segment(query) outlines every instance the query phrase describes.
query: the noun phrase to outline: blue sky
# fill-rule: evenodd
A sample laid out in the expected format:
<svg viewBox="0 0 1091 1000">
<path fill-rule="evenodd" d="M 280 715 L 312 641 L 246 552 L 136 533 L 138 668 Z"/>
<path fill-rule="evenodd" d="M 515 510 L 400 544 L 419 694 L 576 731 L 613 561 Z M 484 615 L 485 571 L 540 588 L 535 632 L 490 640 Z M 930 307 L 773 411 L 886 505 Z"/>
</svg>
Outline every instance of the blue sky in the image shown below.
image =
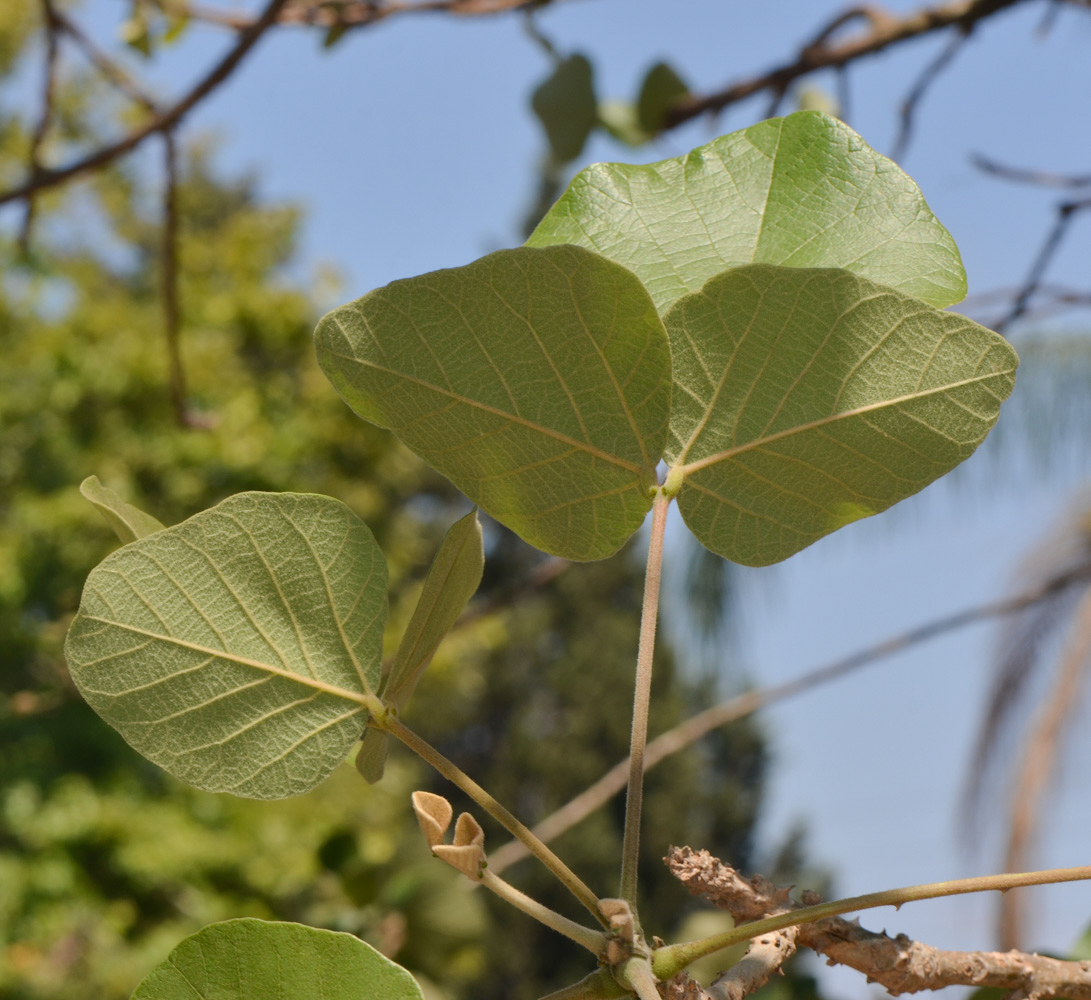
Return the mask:
<svg viewBox="0 0 1091 1000">
<path fill-rule="evenodd" d="M 307 212 L 300 274 L 330 262 L 342 276 L 342 301 L 396 278 L 467 261 L 515 242 L 545 143 L 528 111 L 528 95 L 549 67 L 516 18 L 421 17 L 394 19 L 323 52 L 317 34 L 288 28 L 265 40 L 234 79 L 187 120 L 187 134 L 210 130 L 220 137 L 219 161 L 228 170 L 254 170 L 264 196 L 300 203 Z M 994 632 L 985 625 L 936 641 L 766 714 L 776 765 L 763 836 L 771 845 L 799 818 L 807 822 L 812 856 L 833 868 L 842 895 L 995 870 L 996 852 L 959 852 L 953 823 L 970 740 L 977 720 Z M 772 683 L 936 615 L 1000 596 L 1021 552 L 1043 534 L 1087 478 L 1088 451 L 1077 448 L 1042 472 L 1023 459 L 992 464 L 985 454 L 956 483 L 936 485 L 882 518 L 856 524 L 772 570 L 743 572 L 741 653 L 725 657 L 724 670 L 745 669 L 754 684 Z M 979 28 L 918 110 L 916 139 L 903 163 L 963 250 L 972 294 L 1019 283 L 1048 226 L 1056 193 L 1017 187 L 980 175 L 967 159 L 975 151 L 1015 165 L 1082 173 L 1090 170 L 1091 17 L 1065 10 L 1047 38 L 1035 35 L 1044 5 L 1024 4 Z M 665 57 L 701 92 L 778 63 L 844 4 L 817 0 L 672 0 L 571 0 L 543 13 L 539 23 L 563 53 L 582 51 L 594 61 L 600 96 L 630 97 L 650 63 Z M 891 148 L 898 104 L 918 73 L 946 41 L 930 38 L 852 68 L 850 123 L 880 152 Z M 974 897 L 928 903 L 866 916 L 865 925 L 899 930 L 946 947 L 992 947 L 991 898 Z M 1086 864 L 1091 795 L 1079 791 L 1091 744 L 1080 735 L 1037 861 L 1042 866 Z M 638 153 L 595 139 L 584 159 L 660 159 L 760 119 L 768 99 L 762 95 L 713 120 L 695 122 Z M 1036 946 L 1062 951 L 1091 919 L 1091 889 L 1080 885 L 1036 891 Z M 222 30 L 197 27 L 155 69 L 165 92 L 174 92 L 229 43 Z M 1089 285 L 1090 218 L 1075 226 L 1051 279 Z M 90 0 L 84 9 L 101 33 L 115 28 L 123 4 Z M 858 976 L 825 971 L 842 996 L 868 995 Z M 889 9 L 905 12 L 918 4 L 897 1 Z M 832 91 L 828 73 L 812 81 Z"/>
</svg>

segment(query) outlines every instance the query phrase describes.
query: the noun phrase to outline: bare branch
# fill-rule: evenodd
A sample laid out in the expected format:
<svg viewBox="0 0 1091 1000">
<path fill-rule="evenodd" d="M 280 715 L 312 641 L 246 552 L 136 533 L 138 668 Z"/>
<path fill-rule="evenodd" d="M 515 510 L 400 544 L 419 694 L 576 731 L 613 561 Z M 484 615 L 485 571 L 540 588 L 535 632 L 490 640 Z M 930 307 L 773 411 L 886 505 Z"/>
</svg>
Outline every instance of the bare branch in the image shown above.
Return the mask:
<svg viewBox="0 0 1091 1000">
<path fill-rule="evenodd" d="M 288 4 L 277 17 L 278 24 L 306 26 L 357 28 L 373 25 L 394 16 L 425 13 L 442 13 L 466 16 L 486 16 L 519 10 L 539 8 L 558 0 L 421 0 L 411 3 L 394 0 L 383 4 L 374 0 L 344 0 L 336 5 L 320 0 L 297 0 Z M 250 28 L 255 22 L 249 15 L 232 13 L 215 8 L 171 0 L 158 0 L 158 7 L 173 15 L 241 31 Z"/>
<path fill-rule="evenodd" d="M 762 74 L 738 81 L 720 90 L 704 96 L 695 95 L 681 100 L 667 115 L 665 128 L 675 127 L 706 113 L 718 111 L 762 91 L 784 92 L 794 80 L 821 69 L 839 68 L 894 45 L 952 27 L 967 32 L 984 19 L 1027 0 L 958 0 L 919 10 L 900 18 L 873 6 L 858 7 L 842 14 L 822 30 L 811 44 L 803 47 L 794 58 Z M 839 44 L 830 42 L 830 37 L 848 21 L 862 18 L 868 21 L 869 29 Z"/>
<path fill-rule="evenodd" d="M 45 27 L 46 47 L 44 66 L 41 113 L 31 136 L 28 163 L 31 179 L 37 176 L 42 172 L 41 152 L 53 119 L 54 109 L 59 48 L 58 43 L 58 21 L 52 0 L 42 0 L 42 13 Z M 28 253 L 34 224 L 36 204 L 33 195 L 27 194 L 24 215 L 18 238 L 19 252 Z"/>
<path fill-rule="evenodd" d="M 180 315 L 178 285 L 179 280 L 178 265 L 177 148 L 173 131 L 163 131 L 164 151 L 164 181 L 161 268 L 162 295 L 164 315 L 164 330 L 168 363 L 169 392 L 173 411 L 178 425 L 184 427 L 193 426 L 187 407 L 186 377 L 180 350 Z"/>
<path fill-rule="evenodd" d="M 970 158 L 973 165 L 982 171 L 1007 180 L 1046 187 L 1065 188 L 1078 188 L 1091 186 L 1091 174 L 1077 175 L 1068 175 L 1039 170 L 1012 167 L 991 159 L 981 154 L 973 153 Z"/>
<path fill-rule="evenodd" d="M 998 333 L 1003 333 L 1011 324 L 1025 315 L 1029 309 L 1031 300 L 1037 292 L 1046 271 L 1056 253 L 1074 218 L 1081 212 L 1091 208 L 1091 197 L 1081 200 L 1064 202 L 1056 206 L 1056 214 L 1054 224 L 1046 237 L 1010 310 L 993 328 Z"/>
<path fill-rule="evenodd" d="M 746 693 L 704 710 L 650 741 L 646 747 L 644 765 L 647 770 L 716 729 L 768 705 L 779 702 L 849 674 L 863 667 L 923 642 L 973 623 L 1016 613 L 1049 598 L 1078 582 L 1091 579 L 1091 565 L 1081 564 L 1013 597 L 984 604 L 932 621 L 863 649 L 778 685 Z M 628 774 L 628 759 L 618 763 L 591 786 L 533 827 L 534 834 L 545 842 L 549 842 L 594 812 L 625 786 Z M 512 841 L 490 855 L 490 866 L 499 873 L 528 854 L 518 841 Z"/>
<path fill-rule="evenodd" d="M 832 916 L 814 923 L 798 925 L 796 943 L 825 956 L 830 963 L 850 966 L 886 988 L 892 995 L 944 988 L 951 985 L 984 986 L 1019 991 L 1019 995 L 1044 1000 L 1091 1000 L 1091 962 L 1064 961 L 1020 952 L 964 952 L 940 950 L 899 935 L 893 938 L 866 930 L 856 922 Z M 731 913 L 737 922 L 748 922 L 801 907 L 789 898 L 787 888 L 778 888 L 759 875 L 749 880 L 705 851 L 672 847 L 666 861 L 669 869 L 693 894 L 702 896 Z M 814 905 L 814 897 L 804 899 L 804 905 Z"/>
<path fill-rule="evenodd" d="M 228 78 L 267 29 L 275 23 L 278 13 L 288 0 L 270 0 L 260 18 L 242 32 L 236 43 L 221 61 L 180 100 L 147 123 L 116 142 L 103 147 L 65 167 L 50 169 L 41 169 L 34 173 L 21 185 L 0 193 L 0 205 L 22 199 L 42 189 L 53 187 L 108 164 L 137 147 L 151 136 L 173 130 L 191 110 Z"/>
<path fill-rule="evenodd" d="M 931 86 L 956 56 L 970 36 L 971 27 L 958 26 L 949 40 L 932 61 L 926 65 L 901 104 L 899 114 L 899 129 L 890 155 L 893 160 L 900 163 L 906 154 L 912 136 L 914 116 L 918 105 Z"/>
</svg>

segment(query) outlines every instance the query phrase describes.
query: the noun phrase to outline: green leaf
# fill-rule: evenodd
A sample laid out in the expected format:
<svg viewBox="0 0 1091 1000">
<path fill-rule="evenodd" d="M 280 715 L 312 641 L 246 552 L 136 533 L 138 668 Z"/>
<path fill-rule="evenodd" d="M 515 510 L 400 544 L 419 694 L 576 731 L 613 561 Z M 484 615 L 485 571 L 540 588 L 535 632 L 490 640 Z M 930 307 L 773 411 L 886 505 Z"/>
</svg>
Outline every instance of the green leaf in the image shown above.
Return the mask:
<svg viewBox="0 0 1091 1000">
<path fill-rule="evenodd" d="M 664 62 L 659 62 L 652 66 L 645 76 L 641 86 L 637 103 L 637 121 L 644 132 L 654 135 L 662 129 L 667 114 L 678 101 L 689 94 L 688 85 L 671 66 Z"/>
<path fill-rule="evenodd" d="M 654 137 L 639 126 L 637 107 L 629 101 L 608 100 L 600 103 L 598 110 L 599 123 L 616 140 L 634 149 L 646 144 Z"/>
<path fill-rule="evenodd" d="M 727 271 L 708 282 L 700 293 L 682 298 L 665 317 L 675 364 L 675 388 L 668 459 L 673 466 L 667 483 L 683 478 L 677 504 L 688 526 L 706 547 L 740 564 L 765 565 L 780 561 L 846 523 L 878 512 L 911 495 L 967 458 L 984 438 L 1013 386 L 1017 355 L 1001 337 L 971 321 L 839 269 L 798 269 L 753 265 Z"/>
<path fill-rule="evenodd" d="M 666 335 L 651 299 L 635 276 L 615 263 L 577 247 L 503 250 L 462 267 L 396 281 L 326 315 L 315 331 L 320 364 L 339 392 L 362 418 L 392 430 L 413 451 L 448 478 L 485 511 L 545 552 L 581 561 L 609 557 L 639 527 L 650 507 L 656 466 L 665 445 L 670 401 L 670 357 Z"/>
<path fill-rule="evenodd" d="M 448 530 L 431 566 L 413 614 L 382 686 L 381 693 L 384 703 L 401 711 L 408 702 L 418 682 L 440 643 L 449 631 L 480 584 L 484 565 L 482 533 L 476 510 L 459 520 Z M 356 761 L 357 770 L 372 784 L 382 777 L 389 734 L 370 729 L 365 732 Z"/>
<path fill-rule="evenodd" d="M 956 245 L 928 208 L 916 184 L 891 161 L 875 152 L 845 124 L 818 112 L 808 111 L 764 122 L 720 138 L 681 157 L 648 165 L 596 164 L 582 170 L 528 240 L 528 246 L 574 244 L 593 249 L 632 270 L 643 281 L 662 313 L 682 295 L 698 291 L 709 278 L 731 267 L 757 262 L 795 267 L 841 267 L 943 308 L 965 296 L 965 276 Z"/>
<path fill-rule="evenodd" d="M 103 486 L 95 475 L 91 475 L 80 484 L 80 493 L 95 506 L 118 536 L 123 544 L 131 542 L 163 529 L 164 525 L 152 516 L 125 502 L 113 491 Z"/>
<path fill-rule="evenodd" d="M 559 163 L 566 163 L 580 155 L 588 137 L 598 123 L 597 106 L 594 89 L 592 64 L 582 54 L 574 54 L 557 64 L 553 72 L 532 94 L 531 104 L 546 133 L 554 160 Z"/>
<path fill-rule="evenodd" d="M 164 962 L 140 983 L 130 1000 L 250 1000 L 282 998 L 293 1000 L 423 1000 L 420 988 L 408 972 L 351 934 L 316 929 L 298 924 L 245 918 L 213 924 L 182 941 Z"/>
<path fill-rule="evenodd" d="M 342 762 L 363 728 L 363 714 L 379 683 L 381 643 L 386 614 L 386 566 L 370 530 L 347 507 L 332 498 L 303 494 L 245 493 L 115 551 L 90 574 L 64 649 L 75 683 L 91 706 L 139 752 L 178 778 L 202 789 L 256 798 L 278 798 L 309 791 Z"/>
</svg>

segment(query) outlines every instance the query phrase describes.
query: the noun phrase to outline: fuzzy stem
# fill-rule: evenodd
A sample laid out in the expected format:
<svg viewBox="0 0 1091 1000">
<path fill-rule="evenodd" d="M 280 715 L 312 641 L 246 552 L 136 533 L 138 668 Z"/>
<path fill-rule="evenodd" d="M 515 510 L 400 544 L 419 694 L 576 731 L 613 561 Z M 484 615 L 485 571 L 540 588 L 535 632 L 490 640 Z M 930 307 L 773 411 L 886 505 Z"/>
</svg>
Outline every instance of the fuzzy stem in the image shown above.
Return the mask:
<svg viewBox="0 0 1091 1000">
<path fill-rule="evenodd" d="M 651 526 L 637 659 L 631 743 L 619 896 L 628 902 L 635 918 L 637 912 L 637 876 L 643 785 L 644 759 L 650 704 L 654 645 L 658 610 L 664 537 L 670 498 L 660 489 L 653 500 Z"/>
<path fill-rule="evenodd" d="M 906 902 L 975 892 L 997 890 L 1003 892 L 1016 887 L 1091 879 L 1091 866 L 978 877 L 893 889 L 795 909 L 760 920 L 750 922 L 732 930 L 700 940 L 662 947 L 653 954 L 652 966 L 658 979 L 669 979 L 695 960 L 740 942 L 771 932 L 841 914 L 889 905 L 899 908 Z"/>
<path fill-rule="evenodd" d="M 656 978 L 650 965 L 646 958 L 633 957 L 624 962 L 617 970 L 618 978 L 635 992 L 639 1000 L 660 1000 L 660 995 L 656 985 Z"/>
<path fill-rule="evenodd" d="M 377 718 L 373 716 L 372 724 L 389 732 L 469 796 L 529 849 L 573 894 L 595 917 L 604 927 L 607 923 L 599 910 L 597 897 L 583 881 L 574 873 L 527 827 L 489 793 L 446 757 L 406 726 L 390 711 Z"/>
<path fill-rule="evenodd" d="M 605 934 L 600 931 L 587 927 L 557 913 L 522 892 L 493 873 L 486 866 L 481 875 L 480 882 L 499 897 L 539 922 L 574 941 L 598 956 L 604 952 L 607 940 Z"/>
</svg>

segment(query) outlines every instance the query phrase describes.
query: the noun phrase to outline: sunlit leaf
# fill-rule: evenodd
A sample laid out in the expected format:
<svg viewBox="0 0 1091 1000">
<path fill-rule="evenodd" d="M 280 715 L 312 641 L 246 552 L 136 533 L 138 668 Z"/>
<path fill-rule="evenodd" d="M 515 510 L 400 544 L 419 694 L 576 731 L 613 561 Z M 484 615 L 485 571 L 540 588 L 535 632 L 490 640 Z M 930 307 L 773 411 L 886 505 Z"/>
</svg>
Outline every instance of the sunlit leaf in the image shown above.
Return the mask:
<svg viewBox="0 0 1091 1000">
<path fill-rule="evenodd" d="M 476 510 L 453 524 L 447 532 L 430 568 L 413 614 L 383 683 L 381 693 L 384 703 L 401 711 L 408 702 L 420 678 L 442 640 L 450 630 L 480 583 L 484 565 L 482 533 Z M 388 734 L 369 728 L 364 734 L 362 746 L 356 758 L 357 769 L 370 783 L 382 778 Z"/>
<path fill-rule="evenodd" d="M 94 505 L 117 535 L 123 544 L 136 540 L 163 529 L 164 525 L 152 516 L 125 502 L 113 491 L 103 486 L 96 476 L 89 476 L 80 485 L 80 493 Z"/>
<path fill-rule="evenodd" d="M 164 962 L 140 983 L 130 1000 L 329 1000 L 423 1000 L 420 988 L 408 972 L 353 935 L 294 924 L 246 918 L 212 924 L 181 942 Z"/>
<path fill-rule="evenodd" d="M 943 308 L 965 296 L 965 276 L 955 243 L 929 210 L 916 184 L 891 161 L 875 152 L 848 126 L 819 112 L 809 111 L 766 121 L 718 139 L 681 157 L 646 165 L 596 164 L 582 170 L 528 240 L 530 246 L 573 244 L 593 249 L 638 274 L 662 312 L 682 295 L 698 291 L 709 278 L 728 267 L 756 262 L 798 267 L 842 267 Z"/>
<path fill-rule="evenodd" d="M 649 69 L 642 82 L 636 107 L 638 125 L 647 133 L 654 135 L 662 129 L 667 112 L 682 98 L 690 92 L 688 86 L 671 65 L 660 61 Z"/>
<path fill-rule="evenodd" d="M 382 634 L 386 613 L 386 565 L 371 532 L 347 507 L 332 498 L 301 494 L 245 493 L 115 551 L 91 573 L 64 649 L 75 683 L 91 706 L 138 751 L 183 781 L 204 789 L 258 798 L 277 798 L 308 791 L 342 762 L 361 732 L 368 695 L 378 688 Z"/>
<path fill-rule="evenodd" d="M 408 447 L 448 478 L 485 511 L 545 552 L 581 560 L 603 558 L 615 552 L 642 522 L 650 506 L 656 466 L 666 440 L 670 395 L 670 358 L 666 335 L 650 297 L 631 272 L 578 246 L 500 251 L 465 266 L 394 282 L 328 314 L 315 331 L 320 363 L 339 392 L 362 418 L 393 430 Z"/>
<path fill-rule="evenodd" d="M 532 108 L 542 124 L 547 136 L 554 159 L 559 163 L 565 163 L 579 156 L 589 135 L 598 123 L 592 64 L 582 54 L 574 54 L 557 64 L 550 76 L 534 91 L 531 100 Z"/>
<path fill-rule="evenodd" d="M 677 501 L 684 520 L 703 545 L 738 563 L 763 566 L 783 559 L 847 523 L 878 512 L 924 487 L 969 456 L 985 437 L 1013 385 L 1017 356 L 1004 339 L 971 321 L 838 269 L 796 269 L 756 265 L 731 270 L 709 281 L 700 293 L 681 299 L 665 317 L 674 357 L 675 386 L 668 460 L 685 476 Z"/>
</svg>

